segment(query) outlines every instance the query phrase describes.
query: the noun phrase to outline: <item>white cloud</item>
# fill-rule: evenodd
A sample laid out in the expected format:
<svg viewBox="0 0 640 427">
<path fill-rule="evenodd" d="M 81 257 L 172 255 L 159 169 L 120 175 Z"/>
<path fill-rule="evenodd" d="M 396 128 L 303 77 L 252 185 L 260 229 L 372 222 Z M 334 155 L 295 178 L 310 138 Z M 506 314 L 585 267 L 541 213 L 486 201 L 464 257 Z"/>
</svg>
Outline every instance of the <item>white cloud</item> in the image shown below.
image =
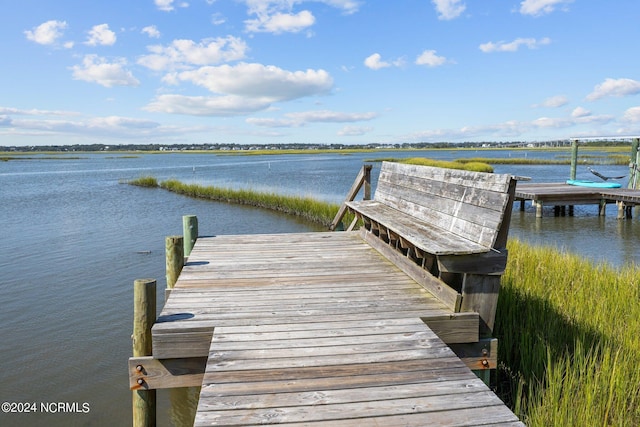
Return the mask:
<svg viewBox="0 0 640 427">
<path fill-rule="evenodd" d="M 274 128 L 277 127 L 301 127 L 308 123 L 346 123 L 372 120 L 378 116 L 377 113 L 372 112 L 362 113 L 347 113 L 324 110 L 312 111 L 289 113 L 285 114 L 285 118 L 281 119 L 259 118 L 248 118 L 246 122 L 257 126 Z"/>
<path fill-rule="evenodd" d="M 443 141 L 447 141 L 468 140 L 474 138 L 515 138 L 520 137 L 526 133 L 543 129 L 561 129 L 584 125 L 597 124 L 602 125 L 614 122 L 614 117 L 607 115 L 593 115 L 589 112 L 578 110 L 576 115 L 573 114 L 569 117 L 542 117 L 529 121 L 519 121 L 511 120 L 496 124 L 489 124 L 481 126 L 464 126 L 458 129 L 432 129 L 407 135 L 403 139 L 414 141 L 418 140 Z M 631 111 L 630 118 L 635 113 L 640 121 L 640 106 L 637 112 Z"/>
<path fill-rule="evenodd" d="M 432 0 L 432 2 L 435 6 L 436 10 L 438 13 L 438 19 L 443 20 L 449 20 L 454 19 L 460 16 L 466 9 L 466 5 L 459 0 Z"/>
<path fill-rule="evenodd" d="M 315 18 L 311 12 L 304 10 L 297 14 L 285 13 L 276 13 L 269 15 L 259 15 L 257 19 L 246 20 L 245 23 L 247 32 L 266 32 L 278 34 L 286 32 L 299 32 L 311 26 L 315 23 Z"/>
<path fill-rule="evenodd" d="M 588 111 L 579 107 L 573 111 L 570 117 L 551 118 L 547 117 L 543 117 L 533 120 L 531 124 L 536 128 L 556 128 L 554 129 L 572 127 L 578 125 L 585 124 L 598 123 L 602 124 L 610 122 L 615 119 L 609 115 L 593 115 Z"/>
<path fill-rule="evenodd" d="M 360 5 L 363 1 L 349 0 L 316 0 L 320 2 L 336 8 L 341 9 L 347 14 L 352 14 L 358 11 Z M 301 2 L 303 0 L 297 0 Z"/>
<path fill-rule="evenodd" d="M 496 43 L 492 42 L 484 43 L 479 46 L 480 50 L 486 53 L 497 52 L 516 52 L 521 46 L 525 46 L 531 49 L 535 49 L 541 46 L 551 44 L 551 38 L 543 38 L 538 40 L 533 38 L 518 38 L 511 42 L 507 42 L 501 41 Z"/>
<path fill-rule="evenodd" d="M 144 119 L 140 119 L 117 116 L 110 116 L 106 117 L 99 117 L 90 119 L 87 123 L 87 127 L 113 129 L 117 128 L 124 129 L 134 129 L 132 130 L 155 128 L 160 125 L 156 122 Z"/>
<path fill-rule="evenodd" d="M 79 113 L 67 111 L 55 110 L 48 110 L 30 109 L 28 110 L 9 107 L 0 107 L 0 114 L 7 115 L 17 115 L 50 116 L 70 116 L 79 115 Z"/>
<path fill-rule="evenodd" d="M 230 94 L 244 97 L 259 98 L 267 98 L 274 101 L 290 100 L 303 97 L 326 93 L 330 91 L 333 85 L 333 78 L 324 70 L 289 71 L 273 66 L 267 66 L 255 63 L 241 63 L 235 66 L 225 65 L 215 67 L 209 66 L 194 70 L 181 72 L 176 75 L 176 79 L 180 81 L 187 81 L 206 88 L 213 93 Z"/>
<path fill-rule="evenodd" d="M 629 95 L 634 95 L 640 93 L 640 82 L 638 81 L 626 78 L 614 79 L 610 78 L 606 78 L 604 82 L 596 85 L 594 89 L 586 98 L 589 101 L 593 101 L 610 96 L 615 97 L 623 97 Z"/>
<path fill-rule="evenodd" d="M 173 11 L 175 9 L 174 4 L 175 0 L 154 0 L 154 2 L 156 6 L 159 10 L 169 12 L 169 11 Z M 183 1 L 178 4 L 178 8 L 179 7 L 185 8 L 189 6 L 189 3 Z"/>
<path fill-rule="evenodd" d="M 91 46 L 104 45 L 111 45 L 115 44 L 116 40 L 116 34 L 110 30 L 108 24 L 102 24 L 94 26 L 89 32 L 88 40 L 84 43 Z"/>
<path fill-rule="evenodd" d="M 301 4 L 308 2 L 322 3 L 335 8 L 343 10 L 344 13 L 349 14 L 357 12 L 362 1 L 356 0 L 240 0 L 247 5 L 249 14 L 268 14 L 280 11 L 291 11 L 293 6 L 296 4 Z"/>
<path fill-rule="evenodd" d="M 391 65 L 391 64 L 387 62 L 381 60 L 381 55 L 378 53 L 374 53 L 365 59 L 364 62 L 365 66 L 366 66 L 371 69 L 376 70 L 384 68 L 392 66 Z"/>
<path fill-rule="evenodd" d="M 377 114 L 372 112 L 362 113 L 351 113 L 337 112 L 325 110 L 319 111 L 298 112 L 286 114 L 286 116 L 298 121 L 307 122 L 324 122 L 341 123 L 348 122 L 367 121 L 377 117 Z"/>
<path fill-rule="evenodd" d="M 21 109 L 9 107 L 0 107 L 0 135 L 15 135 L 34 137 L 60 137 L 68 140 L 72 137 L 80 137 L 83 143 L 92 142 L 104 142 L 110 140 L 128 141 L 137 140 L 148 142 L 152 137 L 154 141 L 166 140 L 176 142 L 183 141 L 188 134 L 200 134 L 204 132 L 211 134 L 213 128 L 206 126 L 179 126 L 159 123 L 155 121 L 141 118 L 117 116 L 107 116 L 87 117 L 84 113 L 73 111 L 29 109 Z"/>
<path fill-rule="evenodd" d="M 570 119 L 564 118 L 557 118 L 542 117 L 535 119 L 532 123 L 533 127 L 544 128 L 565 128 L 570 126 L 574 123 Z"/>
<path fill-rule="evenodd" d="M 224 24 L 227 20 L 221 13 L 214 13 L 211 17 L 211 23 L 216 26 Z"/>
<path fill-rule="evenodd" d="M 397 59 L 392 62 L 382 61 L 380 53 L 375 53 L 364 59 L 364 65 L 370 69 L 377 70 L 393 66 L 396 67 L 401 67 L 405 64 L 405 60 L 402 58 Z"/>
<path fill-rule="evenodd" d="M 371 127 L 362 127 L 350 126 L 346 126 L 336 133 L 339 136 L 361 136 L 366 134 L 372 131 L 374 129 Z"/>
<path fill-rule="evenodd" d="M 200 116 L 229 116 L 246 114 L 266 109 L 270 106 L 270 100 L 266 99 L 255 99 L 233 95 L 223 96 L 213 96 L 209 97 L 201 96 L 188 96 L 173 94 L 167 94 L 159 96 L 144 108 L 148 111 L 175 114 L 193 115 Z"/>
<path fill-rule="evenodd" d="M 525 0 L 521 2 L 520 13 L 526 15 L 539 16 L 553 12 L 557 7 L 570 3 L 574 0 Z"/>
<path fill-rule="evenodd" d="M 331 90 L 333 83 L 331 76 L 324 70 L 288 71 L 276 67 L 253 63 L 242 63 L 235 66 L 225 65 L 216 67 L 206 66 L 198 69 L 171 74 L 165 77 L 165 81 L 175 84 L 185 81 L 205 88 L 217 96 L 186 96 L 175 94 L 167 94 L 159 96 L 144 109 L 151 111 L 181 114 L 212 116 L 222 116 L 239 115 L 267 109 L 274 103 L 327 93 Z"/>
<path fill-rule="evenodd" d="M 307 10 L 303 10 L 297 13 L 293 12 L 293 7 L 297 4 L 302 4 L 310 1 L 323 3 L 329 6 L 343 10 L 345 14 L 351 14 L 357 12 L 361 3 L 360 1 L 350 0 L 242 0 L 247 6 L 247 11 L 248 15 L 256 17 L 245 21 L 246 31 L 251 32 L 270 32 L 274 33 L 293 32 L 299 32 L 312 26 L 315 22 L 315 18 L 311 12 Z"/>
<path fill-rule="evenodd" d="M 39 25 L 31 30 L 23 31 L 27 38 L 27 39 L 39 44 L 46 45 L 53 45 L 59 38 L 63 36 L 63 32 L 67 27 L 67 23 L 63 21 L 50 20 Z"/>
<path fill-rule="evenodd" d="M 179 68 L 183 68 L 188 65 L 210 65 L 225 62 L 239 60 L 244 58 L 248 49 L 246 43 L 240 39 L 232 36 L 228 36 L 224 38 L 208 39 L 203 40 L 199 43 L 189 40 L 175 40 L 168 46 L 163 46 L 157 45 L 147 47 L 151 54 L 140 57 L 137 62 L 141 65 L 157 71 Z"/>
<path fill-rule="evenodd" d="M 125 69 L 126 63 L 125 59 L 119 59 L 114 62 L 109 62 L 104 58 L 99 57 L 96 55 L 86 55 L 83 60 L 82 65 L 77 65 L 72 67 L 73 75 L 73 79 L 96 83 L 106 87 L 121 86 L 138 86 L 140 82 L 135 78 L 131 72 Z"/>
<path fill-rule="evenodd" d="M 144 27 L 141 31 L 142 33 L 146 34 L 151 38 L 160 38 L 161 35 L 160 32 L 155 25 L 151 25 L 151 26 Z"/>
<path fill-rule="evenodd" d="M 577 107 L 572 111 L 571 116 L 574 118 L 578 118 L 590 116 L 592 113 L 588 110 L 582 107 Z"/>
<path fill-rule="evenodd" d="M 445 57 L 436 55 L 436 50 L 425 50 L 418 56 L 415 62 L 418 65 L 425 65 L 431 67 L 436 67 L 444 64 L 448 61 Z"/>
<path fill-rule="evenodd" d="M 166 11 L 170 11 L 174 10 L 173 4 L 175 0 L 154 0 L 156 5 L 159 10 Z"/>
<path fill-rule="evenodd" d="M 626 122 L 636 123 L 640 123 L 640 107 L 632 107 L 628 109 L 627 109 L 624 114 L 622 120 Z"/>
<path fill-rule="evenodd" d="M 537 108 L 541 107 L 548 108 L 557 108 L 566 105 L 569 101 L 567 97 L 563 95 L 556 95 L 558 96 L 553 96 L 546 99 L 540 104 L 533 104 L 532 107 Z"/>
<path fill-rule="evenodd" d="M 298 127 L 304 124 L 291 119 L 284 119 L 262 118 L 256 118 L 252 117 L 245 119 L 246 123 L 261 127 L 273 128 Z"/>
</svg>

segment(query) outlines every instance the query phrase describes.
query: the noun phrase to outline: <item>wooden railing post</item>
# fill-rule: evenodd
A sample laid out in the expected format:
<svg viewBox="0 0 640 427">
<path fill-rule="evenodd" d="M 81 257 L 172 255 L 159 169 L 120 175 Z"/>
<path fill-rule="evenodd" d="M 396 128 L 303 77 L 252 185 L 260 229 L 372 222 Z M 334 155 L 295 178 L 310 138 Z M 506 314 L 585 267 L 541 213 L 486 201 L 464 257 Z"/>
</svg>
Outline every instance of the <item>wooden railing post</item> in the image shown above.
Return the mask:
<svg viewBox="0 0 640 427">
<path fill-rule="evenodd" d="M 134 357 L 148 356 L 152 356 L 152 342 L 151 329 L 156 319 L 156 281 L 153 279 L 139 279 L 134 281 L 134 315 L 132 340 Z M 133 427 L 151 427 L 156 425 L 156 390 L 141 389 L 132 391 L 132 401 Z"/>
<path fill-rule="evenodd" d="M 172 290 L 179 276 L 184 265 L 184 251 L 183 236 L 168 236 L 165 240 L 166 266 L 166 275 L 167 289 Z"/>
<path fill-rule="evenodd" d="M 184 247 L 184 256 L 185 258 L 189 256 L 194 245 L 198 237 L 198 221 L 196 215 L 184 215 L 183 218 L 183 225 Z"/>
<path fill-rule="evenodd" d="M 371 174 L 372 166 L 370 165 L 365 165 L 363 166 L 364 178 L 364 195 L 363 200 L 371 200 Z"/>
<path fill-rule="evenodd" d="M 372 165 L 363 165 L 345 199 L 345 202 L 353 201 L 364 184 L 364 200 L 370 200 L 371 196 L 371 173 Z M 339 227 L 343 218 L 347 211 L 347 207 L 345 203 L 343 203 L 331 224 L 329 228 L 333 231 L 340 229 L 344 229 L 344 227 Z"/>
</svg>

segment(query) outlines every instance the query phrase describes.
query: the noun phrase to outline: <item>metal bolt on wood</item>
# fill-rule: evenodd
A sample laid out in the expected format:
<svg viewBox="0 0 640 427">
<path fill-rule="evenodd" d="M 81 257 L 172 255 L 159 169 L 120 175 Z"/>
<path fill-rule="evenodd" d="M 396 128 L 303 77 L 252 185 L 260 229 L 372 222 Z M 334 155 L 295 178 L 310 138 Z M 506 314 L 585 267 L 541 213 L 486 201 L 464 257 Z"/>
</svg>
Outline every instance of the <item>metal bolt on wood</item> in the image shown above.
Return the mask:
<svg viewBox="0 0 640 427">
<path fill-rule="evenodd" d="M 139 279 L 134 282 L 134 317 L 133 332 L 132 336 L 133 340 L 133 357 L 149 356 L 152 355 L 152 344 L 151 329 L 156 319 L 156 281 L 153 279 Z M 156 425 L 156 390 L 134 390 L 132 393 L 133 427 L 150 427 Z M 142 379 L 138 379 L 138 384 L 142 385 L 146 382 Z"/>
</svg>

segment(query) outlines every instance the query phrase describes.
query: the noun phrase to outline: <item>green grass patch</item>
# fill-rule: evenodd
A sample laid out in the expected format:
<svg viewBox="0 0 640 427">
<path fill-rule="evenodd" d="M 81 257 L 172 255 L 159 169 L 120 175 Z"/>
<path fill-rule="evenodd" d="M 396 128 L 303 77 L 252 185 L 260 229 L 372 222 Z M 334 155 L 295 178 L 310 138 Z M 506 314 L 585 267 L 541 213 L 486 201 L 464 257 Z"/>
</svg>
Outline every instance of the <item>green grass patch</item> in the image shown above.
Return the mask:
<svg viewBox="0 0 640 427">
<path fill-rule="evenodd" d="M 411 158 L 395 158 L 390 157 L 384 158 L 366 159 L 365 162 L 381 162 L 385 161 L 401 163 L 437 167 L 470 171 L 493 173 L 493 167 L 485 162 L 475 161 L 471 161 L 463 162 L 458 160 L 454 161 L 437 160 L 433 159 L 419 157 Z"/>
<path fill-rule="evenodd" d="M 317 223 L 327 227 L 331 224 L 340 206 L 336 204 L 320 201 L 311 197 L 284 195 L 268 192 L 261 192 L 248 189 L 235 189 L 212 186 L 204 186 L 197 184 L 187 184 L 174 179 L 158 182 L 155 177 L 146 176 L 129 181 L 128 184 L 144 187 L 159 187 L 169 191 L 191 197 L 216 201 L 257 207 L 299 217 L 311 222 Z M 353 215 L 347 214 L 344 219 L 344 223 L 348 223 L 353 219 Z"/>
<path fill-rule="evenodd" d="M 553 159 L 527 158 L 518 157 L 518 158 L 500 158 L 484 157 L 462 158 L 454 160 L 461 163 L 478 162 L 491 164 L 520 165 L 571 165 L 571 154 L 562 154 Z M 578 164 L 622 165 L 629 165 L 629 156 L 621 154 L 595 155 L 583 154 L 585 155 L 579 155 L 577 160 Z"/>
<path fill-rule="evenodd" d="M 640 426 L 640 279 L 640 271 L 635 265 L 617 269 L 605 264 L 595 264 L 576 255 L 563 253 L 554 248 L 533 247 L 512 239 L 509 243 L 508 267 L 503 278 L 497 313 L 495 333 L 499 340 L 500 384 L 501 397 L 511 405 L 528 426 L 576 426 L 580 425 L 625 426 Z"/>
<path fill-rule="evenodd" d="M 9 156 L 4 156 L 0 157 L 0 161 L 4 161 L 27 160 L 77 160 L 86 159 L 86 157 L 70 156 L 61 155 L 59 156 L 34 156 L 14 155 Z"/>
<path fill-rule="evenodd" d="M 237 156 L 277 155 L 296 155 L 303 154 L 307 155 L 312 154 L 335 154 L 348 155 L 356 153 L 365 153 L 385 151 L 397 151 L 396 149 L 392 150 L 378 149 L 371 149 L 364 148 L 360 149 L 282 149 L 272 150 L 268 149 L 246 150 L 228 150 L 224 151 L 218 150 L 213 151 L 218 155 Z"/>
<path fill-rule="evenodd" d="M 144 187 L 154 188 L 159 186 L 158 182 L 156 178 L 152 176 L 144 176 L 128 181 L 127 183 L 131 185 L 137 186 Z"/>
</svg>

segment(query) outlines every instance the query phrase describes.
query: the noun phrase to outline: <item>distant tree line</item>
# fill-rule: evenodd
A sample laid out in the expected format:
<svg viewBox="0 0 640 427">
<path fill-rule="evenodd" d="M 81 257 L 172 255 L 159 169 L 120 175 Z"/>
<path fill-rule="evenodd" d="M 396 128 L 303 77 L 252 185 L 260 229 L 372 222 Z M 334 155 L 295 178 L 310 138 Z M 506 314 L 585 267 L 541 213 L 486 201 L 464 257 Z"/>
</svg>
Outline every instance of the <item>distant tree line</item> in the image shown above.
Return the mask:
<svg viewBox="0 0 640 427">
<path fill-rule="evenodd" d="M 0 146 L 0 151 L 9 152 L 82 152 L 137 151 L 185 151 L 196 150 L 200 151 L 253 150 L 304 150 L 333 149 L 337 150 L 348 149 L 352 150 L 363 149 L 411 149 L 434 148 L 446 149 L 457 148 L 509 148 L 539 146 L 571 146 L 571 140 L 557 140 L 555 141 L 531 142 L 520 141 L 506 142 L 433 142 L 399 143 L 392 144 L 374 143 L 359 145 L 337 144 L 318 144 L 296 143 L 270 144 L 241 144 L 231 143 L 227 144 L 221 143 L 211 144 L 207 143 L 193 144 L 120 144 L 116 145 L 96 144 L 53 145 L 31 146 Z M 581 146 L 614 146 L 627 145 L 630 143 L 624 141 L 602 140 L 580 141 Z"/>
</svg>

